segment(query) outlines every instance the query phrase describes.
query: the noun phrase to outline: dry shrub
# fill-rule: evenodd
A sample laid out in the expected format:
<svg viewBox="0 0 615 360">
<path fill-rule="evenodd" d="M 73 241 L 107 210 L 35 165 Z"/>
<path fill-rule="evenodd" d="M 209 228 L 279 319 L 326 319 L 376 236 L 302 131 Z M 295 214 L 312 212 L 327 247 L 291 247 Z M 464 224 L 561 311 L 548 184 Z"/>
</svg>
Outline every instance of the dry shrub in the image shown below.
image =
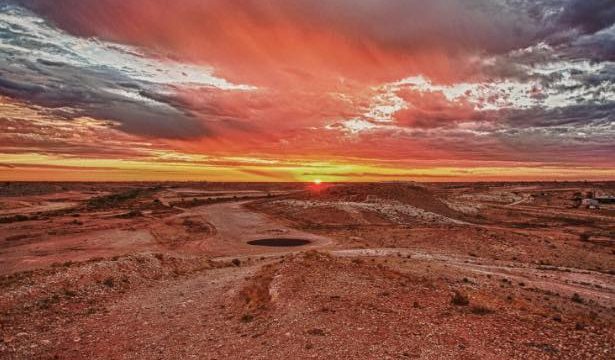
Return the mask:
<svg viewBox="0 0 615 360">
<path fill-rule="evenodd" d="M 475 305 L 477 306 L 472 306 L 470 310 L 471 312 L 472 313 L 478 315 L 486 315 L 491 314 L 496 312 L 492 309 L 481 305 Z"/>
<path fill-rule="evenodd" d="M 454 305 L 461 306 L 465 306 L 469 305 L 469 301 L 468 297 L 464 294 L 460 293 L 459 291 L 455 291 L 453 296 L 450 302 Z"/>
</svg>

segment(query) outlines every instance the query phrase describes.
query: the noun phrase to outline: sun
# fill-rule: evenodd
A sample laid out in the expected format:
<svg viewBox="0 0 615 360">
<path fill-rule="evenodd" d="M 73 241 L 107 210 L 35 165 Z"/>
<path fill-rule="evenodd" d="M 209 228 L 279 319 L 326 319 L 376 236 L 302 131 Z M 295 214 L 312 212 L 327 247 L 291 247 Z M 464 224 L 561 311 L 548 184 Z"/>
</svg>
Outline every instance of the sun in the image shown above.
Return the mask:
<svg viewBox="0 0 615 360">
<path fill-rule="evenodd" d="M 316 179 L 312 182 L 314 182 L 314 184 L 319 185 L 323 182 L 322 181 L 321 179 Z"/>
</svg>

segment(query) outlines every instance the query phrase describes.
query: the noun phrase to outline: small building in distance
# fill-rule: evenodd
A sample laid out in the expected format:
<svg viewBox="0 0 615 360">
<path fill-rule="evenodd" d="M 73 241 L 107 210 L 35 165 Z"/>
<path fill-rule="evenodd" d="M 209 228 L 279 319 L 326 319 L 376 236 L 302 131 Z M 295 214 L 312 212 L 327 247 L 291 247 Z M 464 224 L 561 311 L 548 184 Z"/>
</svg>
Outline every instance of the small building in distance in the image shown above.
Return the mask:
<svg viewBox="0 0 615 360">
<path fill-rule="evenodd" d="M 587 199 L 583 199 L 581 205 L 589 209 L 599 209 L 600 207 L 600 203 L 597 199 L 591 198 L 585 198 Z"/>
</svg>

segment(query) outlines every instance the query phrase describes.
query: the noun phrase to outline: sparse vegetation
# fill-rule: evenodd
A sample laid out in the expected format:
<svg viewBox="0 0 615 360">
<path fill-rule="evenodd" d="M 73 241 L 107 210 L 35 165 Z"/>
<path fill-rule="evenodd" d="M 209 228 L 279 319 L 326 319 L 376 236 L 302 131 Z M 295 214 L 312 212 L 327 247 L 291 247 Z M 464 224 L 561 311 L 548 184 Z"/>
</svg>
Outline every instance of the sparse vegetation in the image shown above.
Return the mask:
<svg viewBox="0 0 615 360">
<path fill-rule="evenodd" d="M 109 277 L 104 280 L 103 279 L 103 284 L 108 287 L 113 288 L 114 286 L 114 279 L 111 277 Z"/>
<path fill-rule="evenodd" d="M 243 315 L 242 316 L 240 320 L 244 323 L 252 322 L 254 320 L 254 316 L 251 314 L 248 313 Z"/>
<path fill-rule="evenodd" d="M 127 191 L 122 192 L 93 198 L 87 201 L 87 206 L 93 208 L 107 207 L 112 206 L 116 206 L 123 202 L 134 199 L 144 191 L 140 189 L 132 189 Z"/>
<path fill-rule="evenodd" d="M 470 302 L 467 296 L 458 291 L 455 291 L 452 297 L 451 302 L 453 305 L 460 306 L 465 306 L 469 305 Z"/>
<path fill-rule="evenodd" d="M 475 305 L 470 308 L 470 312 L 473 314 L 480 315 L 486 315 L 491 314 L 496 312 L 492 309 L 485 306 L 479 305 Z"/>
<path fill-rule="evenodd" d="M 571 298 L 572 301 L 580 304 L 584 303 L 584 299 L 577 293 L 574 293 Z"/>
<path fill-rule="evenodd" d="M 0 217 L 0 224 L 5 223 L 23 222 L 26 221 L 31 220 L 31 218 L 29 216 L 23 215 L 18 214 L 18 215 L 9 216 L 5 217 Z"/>
<path fill-rule="evenodd" d="M 74 291 L 69 289 L 64 289 L 64 295 L 67 297 L 74 297 L 78 294 Z"/>
<path fill-rule="evenodd" d="M 132 210 L 128 212 L 117 216 L 118 218 L 129 219 L 143 216 L 143 213 L 139 210 Z"/>
<path fill-rule="evenodd" d="M 325 336 L 326 334 L 324 330 L 318 328 L 314 328 L 309 330 L 306 332 L 310 335 L 317 336 Z"/>
<path fill-rule="evenodd" d="M 17 234 L 19 235 L 14 235 L 6 237 L 5 240 L 5 241 L 9 242 L 23 240 L 23 239 L 27 239 L 30 236 L 26 234 Z"/>
</svg>

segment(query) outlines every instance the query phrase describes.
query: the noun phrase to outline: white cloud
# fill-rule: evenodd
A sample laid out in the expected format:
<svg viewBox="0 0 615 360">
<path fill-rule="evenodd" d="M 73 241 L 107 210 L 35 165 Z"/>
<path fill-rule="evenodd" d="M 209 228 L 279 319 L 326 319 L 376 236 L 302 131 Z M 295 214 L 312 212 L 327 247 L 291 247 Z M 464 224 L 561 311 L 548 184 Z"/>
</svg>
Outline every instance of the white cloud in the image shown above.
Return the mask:
<svg viewBox="0 0 615 360">
<path fill-rule="evenodd" d="M 93 38 L 87 39 L 76 37 L 48 25 L 45 21 L 33 14 L 21 8 L 15 7 L 8 7 L 0 15 L 0 31 L 15 34 L 11 37 L 0 37 L 0 56 L 5 53 L 31 60 L 39 59 L 44 61 L 61 63 L 77 67 L 117 72 L 134 80 L 162 85 L 173 85 L 193 87 L 213 87 L 225 90 L 254 90 L 252 86 L 240 84 L 234 84 L 213 75 L 214 70 L 210 67 L 181 63 L 175 61 L 162 59 L 153 59 L 138 48 L 99 40 Z"/>
<path fill-rule="evenodd" d="M 585 102 L 598 102 L 615 101 L 615 84 L 608 82 L 592 86 L 586 86 L 584 77 L 597 73 L 615 65 L 613 62 L 592 63 L 588 61 L 556 61 L 526 67 L 527 76 L 536 80 L 525 82 L 506 79 L 480 83 L 459 83 L 451 85 L 441 85 L 433 84 L 431 80 L 422 76 L 414 76 L 380 87 L 384 94 L 373 98 L 373 105 L 379 106 L 389 99 L 386 115 L 390 118 L 397 111 L 413 105 L 399 102 L 400 98 L 394 94 L 404 88 L 421 92 L 441 92 L 447 100 L 452 102 L 464 100 L 474 104 L 476 111 L 497 110 L 505 108 L 520 110 L 536 107 L 541 107 L 547 110 L 562 107 L 572 106 Z M 540 78 L 551 77 L 555 79 L 546 84 L 541 83 Z M 371 114 L 366 114 L 367 117 L 374 118 Z"/>
<path fill-rule="evenodd" d="M 343 130 L 351 134 L 356 134 L 378 128 L 378 125 L 362 119 L 352 119 L 346 120 L 341 122 L 341 126 Z M 340 126 L 339 125 L 335 127 L 330 125 L 326 128 L 333 129 Z"/>
</svg>

